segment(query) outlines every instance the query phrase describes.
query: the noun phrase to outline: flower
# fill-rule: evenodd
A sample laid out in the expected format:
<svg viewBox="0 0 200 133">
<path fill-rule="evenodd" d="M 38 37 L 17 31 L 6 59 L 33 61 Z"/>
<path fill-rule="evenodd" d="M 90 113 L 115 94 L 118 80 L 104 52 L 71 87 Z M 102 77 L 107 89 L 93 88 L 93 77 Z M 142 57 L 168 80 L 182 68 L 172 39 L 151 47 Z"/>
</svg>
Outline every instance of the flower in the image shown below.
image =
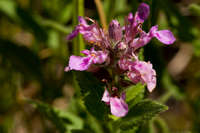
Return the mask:
<svg viewBox="0 0 200 133">
<path fill-rule="evenodd" d="M 90 52 L 89 50 L 85 50 L 81 51 L 82 53 L 86 55 L 86 57 L 76 56 L 72 55 L 71 57 L 70 55 L 69 63 L 69 67 L 68 65 L 65 69 L 65 71 L 73 70 L 77 70 L 82 71 L 86 70 L 93 64 L 101 64 L 105 62 L 108 58 L 108 53 L 104 51 L 95 51 L 94 48 L 91 48 Z"/>
<path fill-rule="evenodd" d="M 154 69 L 152 68 L 152 64 L 149 62 L 140 61 L 136 61 L 129 67 L 129 71 L 127 75 L 131 80 L 133 83 L 137 83 L 140 82 L 144 84 L 145 82 L 147 85 L 147 87 L 149 91 L 150 92 L 154 91 L 153 90 L 156 86 L 156 73 Z"/>
<path fill-rule="evenodd" d="M 174 36 L 171 31 L 167 30 L 160 30 L 159 32 L 158 27 L 157 25 L 155 26 L 154 26 L 151 28 L 149 33 L 145 33 L 143 30 L 140 34 L 142 35 L 139 37 L 134 39 L 131 43 L 131 47 L 135 48 L 133 49 L 135 50 L 145 45 L 150 42 L 153 37 L 157 38 L 159 41 L 167 45 L 173 44 L 175 41 L 176 40 Z"/>
<path fill-rule="evenodd" d="M 107 39 L 107 35 L 106 37 L 103 31 L 103 29 L 99 28 L 98 24 L 93 20 L 89 18 L 86 19 L 92 22 L 92 24 L 90 25 L 88 25 L 86 20 L 83 17 L 79 16 L 78 19 L 80 24 L 78 24 L 72 32 L 72 33 L 67 36 L 67 40 L 71 40 L 72 39 L 78 35 L 78 33 L 82 34 L 84 39 L 88 42 L 93 44 L 100 45 L 98 46 L 102 45 L 104 46 L 108 45 Z"/>
<path fill-rule="evenodd" d="M 119 98 L 116 96 L 110 96 L 109 91 L 108 93 L 107 89 L 105 89 L 102 99 L 102 101 L 103 101 L 108 105 L 110 105 L 110 109 L 112 114 L 118 117 L 124 117 L 128 112 L 128 106 L 125 102 L 125 93 L 122 93 L 120 98 Z"/>
<path fill-rule="evenodd" d="M 176 39 L 173 34 L 170 30 L 159 30 L 157 25 L 151 27 L 151 29 L 147 33 L 142 29 L 142 25 L 148 17 L 150 13 L 150 6 L 144 3 L 141 3 L 138 8 L 135 14 L 129 13 L 125 20 L 125 25 L 121 27 L 119 22 L 116 20 L 112 20 L 109 25 L 108 32 L 100 27 L 97 22 L 87 17 L 84 18 L 80 16 L 78 17 L 79 23 L 72 32 L 72 33 L 67 36 L 67 39 L 70 40 L 77 36 L 80 33 L 86 41 L 92 45 L 92 47 L 90 50 L 86 50 L 80 51 L 85 55 L 84 57 L 71 55 L 69 61 L 69 65 L 65 69 L 65 71 L 73 70 L 84 71 L 89 69 L 91 65 L 96 64 L 100 64 L 104 63 L 103 65 L 99 65 L 96 67 L 104 67 L 103 70 L 110 71 L 106 74 L 102 73 L 103 77 L 104 76 L 107 86 L 112 86 L 116 85 L 120 87 L 124 87 L 126 81 L 126 86 L 139 83 L 146 84 L 149 92 L 152 92 L 156 86 L 156 73 L 151 63 L 150 62 L 140 61 L 138 57 L 138 53 L 140 48 L 148 44 L 151 40 L 151 39 L 155 38 L 165 45 L 169 45 L 174 43 Z M 125 116 L 128 112 L 128 106 L 125 102 L 125 92 L 121 93 L 116 87 L 112 87 L 109 93 L 106 88 L 102 98 L 102 99 L 106 104 L 110 106 L 111 113 L 116 116 L 121 117 Z M 128 77 L 132 82 L 127 81 L 124 77 Z M 88 25 L 87 21 L 91 21 L 93 23 Z M 118 77 L 116 78 L 110 80 L 111 77 Z M 105 78 L 109 76 L 109 81 Z"/>
<path fill-rule="evenodd" d="M 141 25 L 144 21 L 145 20 L 147 19 L 149 15 L 150 9 L 149 5 L 145 4 L 146 3 L 141 3 L 139 6 L 139 7 L 136 13 L 135 12 L 135 16 L 134 17 L 132 13 L 129 13 L 128 17 L 125 20 L 126 24 L 125 25 L 125 37 L 126 43 L 128 43 L 134 39 L 137 34 L 141 31 L 142 31 L 141 26 Z"/>
</svg>

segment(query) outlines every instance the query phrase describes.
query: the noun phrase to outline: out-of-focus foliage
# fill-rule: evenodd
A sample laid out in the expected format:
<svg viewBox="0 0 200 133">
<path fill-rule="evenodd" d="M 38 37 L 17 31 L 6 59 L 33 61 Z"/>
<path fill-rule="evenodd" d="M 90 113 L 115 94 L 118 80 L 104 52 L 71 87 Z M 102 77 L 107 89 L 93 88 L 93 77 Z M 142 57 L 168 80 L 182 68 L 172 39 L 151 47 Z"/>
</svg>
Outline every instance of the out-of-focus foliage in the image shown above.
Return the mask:
<svg viewBox="0 0 200 133">
<path fill-rule="evenodd" d="M 130 12 L 136 12 L 139 2 L 147 2 L 151 7 L 151 12 L 150 17 L 144 25 L 143 29 L 149 29 L 150 26 L 158 24 L 161 29 L 168 29 L 172 30 L 177 39 L 176 43 L 169 47 L 162 46 L 158 41 L 154 40 L 143 49 L 140 54 L 140 58 L 147 61 L 151 61 L 155 68 L 158 76 L 157 87 L 154 92 L 150 94 L 146 91 L 145 86 L 138 84 L 127 88 L 127 102 L 130 108 L 129 114 L 123 118 L 116 118 L 109 113 L 109 107 L 100 101 L 104 90 L 102 83 L 91 74 L 84 72 L 64 72 L 64 68 L 67 64 L 68 56 L 73 53 L 79 54 L 80 50 L 84 48 L 84 42 L 80 35 L 72 42 L 65 39 L 67 34 L 69 34 L 77 23 L 77 16 L 87 16 L 96 19 L 100 22 L 95 2 L 91 0 L 0 0 L 0 106 L 0 133 L 56 133 L 54 132 L 88 133 L 178 133 L 176 132 L 196 133 L 200 132 L 200 71 L 199 67 L 200 63 L 200 27 L 199 23 L 200 19 L 200 3 L 196 0 L 122 0 L 101 0 L 106 14 L 107 24 L 113 19 L 117 19 L 123 25 L 124 18 Z M 156 114 L 168 110 L 158 116 Z M 145 98 L 153 100 L 141 100 Z"/>
</svg>

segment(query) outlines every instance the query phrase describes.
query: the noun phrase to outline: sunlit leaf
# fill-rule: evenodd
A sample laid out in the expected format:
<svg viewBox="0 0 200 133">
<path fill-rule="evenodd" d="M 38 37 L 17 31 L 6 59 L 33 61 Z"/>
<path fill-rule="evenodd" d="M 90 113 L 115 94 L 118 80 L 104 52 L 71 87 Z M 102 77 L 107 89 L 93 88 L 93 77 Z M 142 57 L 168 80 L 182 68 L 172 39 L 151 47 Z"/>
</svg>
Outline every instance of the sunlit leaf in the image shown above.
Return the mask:
<svg viewBox="0 0 200 133">
<path fill-rule="evenodd" d="M 123 118 L 117 121 L 116 122 L 114 126 L 116 126 L 120 128 L 122 130 L 126 130 L 135 129 L 142 125 L 144 123 L 151 119 L 158 114 L 162 112 L 167 110 L 169 108 L 166 106 L 161 104 L 154 101 L 148 100 L 144 100 L 137 103 L 137 104 L 130 109 L 126 117 Z"/>
</svg>

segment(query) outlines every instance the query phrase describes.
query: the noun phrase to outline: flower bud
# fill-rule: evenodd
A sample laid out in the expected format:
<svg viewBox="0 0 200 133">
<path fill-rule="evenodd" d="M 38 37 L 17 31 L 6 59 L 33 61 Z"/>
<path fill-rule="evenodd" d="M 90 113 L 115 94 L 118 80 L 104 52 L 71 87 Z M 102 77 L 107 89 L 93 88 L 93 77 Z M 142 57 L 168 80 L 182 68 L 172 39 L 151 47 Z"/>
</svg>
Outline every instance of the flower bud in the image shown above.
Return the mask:
<svg viewBox="0 0 200 133">
<path fill-rule="evenodd" d="M 116 20 L 112 20 L 109 26 L 109 38 L 111 39 L 115 42 L 120 41 L 122 37 L 122 30 L 118 21 Z"/>
</svg>

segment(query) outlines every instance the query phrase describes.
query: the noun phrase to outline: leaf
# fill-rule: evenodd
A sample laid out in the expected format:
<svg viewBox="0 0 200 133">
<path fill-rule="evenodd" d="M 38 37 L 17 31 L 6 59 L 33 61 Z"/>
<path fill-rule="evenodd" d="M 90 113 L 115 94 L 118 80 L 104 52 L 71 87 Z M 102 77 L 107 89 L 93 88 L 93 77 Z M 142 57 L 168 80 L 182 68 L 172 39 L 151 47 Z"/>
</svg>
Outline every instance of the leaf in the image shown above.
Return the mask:
<svg viewBox="0 0 200 133">
<path fill-rule="evenodd" d="M 142 125 L 144 123 L 151 119 L 158 114 L 162 112 L 167 110 L 169 108 L 166 106 L 151 100 L 142 100 L 130 109 L 126 117 L 123 118 L 115 122 L 114 126 L 117 127 L 118 127 L 122 130 L 126 130 L 135 129 Z"/>
<path fill-rule="evenodd" d="M 83 98 L 85 105 L 90 113 L 98 119 L 100 120 L 104 120 L 106 115 L 107 109 L 105 105 L 101 100 L 101 99 L 103 95 L 104 89 L 104 85 L 95 78 L 91 73 L 85 72 L 74 72 L 76 79 L 81 89 L 81 94 Z"/>
<path fill-rule="evenodd" d="M 135 98 L 136 98 L 136 96 L 144 92 L 144 87 L 145 89 L 144 84 L 143 86 L 140 82 L 139 84 L 131 86 L 130 87 L 126 89 L 126 101 L 129 102 Z"/>
<path fill-rule="evenodd" d="M 65 133 L 71 131 L 72 129 L 76 129 L 78 130 L 83 128 L 83 121 L 78 117 L 72 113 L 70 112 L 62 111 L 52 107 L 51 106 L 41 102 L 39 102 L 32 100 L 28 100 L 28 102 L 32 104 L 39 112 L 53 123 L 61 133 Z"/>
</svg>

